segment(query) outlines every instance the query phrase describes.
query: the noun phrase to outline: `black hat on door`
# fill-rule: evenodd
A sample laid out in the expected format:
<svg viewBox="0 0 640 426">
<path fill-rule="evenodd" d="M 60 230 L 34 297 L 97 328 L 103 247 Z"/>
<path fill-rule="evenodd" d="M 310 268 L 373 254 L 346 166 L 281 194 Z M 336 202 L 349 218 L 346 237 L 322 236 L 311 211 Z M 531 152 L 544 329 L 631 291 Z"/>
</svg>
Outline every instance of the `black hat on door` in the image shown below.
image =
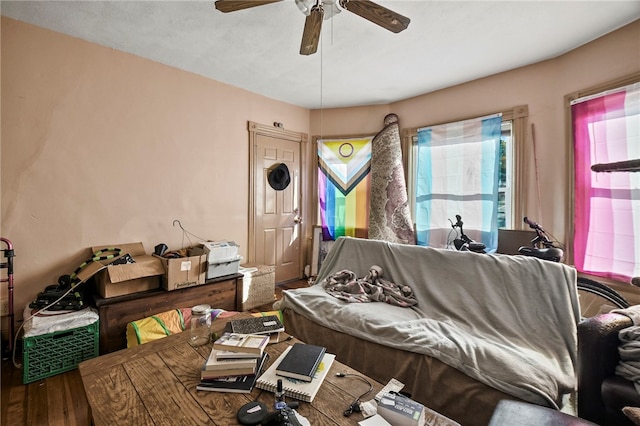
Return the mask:
<svg viewBox="0 0 640 426">
<path fill-rule="evenodd" d="M 290 177 L 289 170 L 286 164 L 281 163 L 269 172 L 268 177 L 268 182 L 271 187 L 275 190 L 280 191 L 285 189 L 290 183 Z"/>
</svg>

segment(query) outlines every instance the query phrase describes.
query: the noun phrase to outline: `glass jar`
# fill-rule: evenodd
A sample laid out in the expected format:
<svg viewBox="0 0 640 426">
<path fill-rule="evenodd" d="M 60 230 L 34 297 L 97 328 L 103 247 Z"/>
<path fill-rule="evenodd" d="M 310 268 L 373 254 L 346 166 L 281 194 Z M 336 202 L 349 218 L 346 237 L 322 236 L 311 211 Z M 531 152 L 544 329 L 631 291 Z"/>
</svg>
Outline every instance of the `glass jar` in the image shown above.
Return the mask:
<svg viewBox="0 0 640 426">
<path fill-rule="evenodd" d="M 203 305 L 194 306 L 191 311 L 190 334 L 190 344 L 195 347 L 204 345 L 210 342 L 211 313 L 212 310 L 210 305 Z"/>
</svg>

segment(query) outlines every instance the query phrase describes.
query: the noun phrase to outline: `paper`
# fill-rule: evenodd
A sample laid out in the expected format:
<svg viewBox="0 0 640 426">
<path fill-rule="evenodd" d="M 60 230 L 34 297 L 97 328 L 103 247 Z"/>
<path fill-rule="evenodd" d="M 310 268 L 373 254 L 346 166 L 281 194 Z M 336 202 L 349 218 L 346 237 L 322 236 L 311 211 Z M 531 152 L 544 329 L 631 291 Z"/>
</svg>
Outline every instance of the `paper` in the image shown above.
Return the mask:
<svg viewBox="0 0 640 426">
<path fill-rule="evenodd" d="M 365 401 L 360 403 L 360 409 L 364 417 L 367 418 L 373 416 L 377 414 L 377 405 L 376 401 L 372 399 L 373 400 Z"/>
<path fill-rule="evenodd" d="M 383 418 L 383 417 L 378 414 L 375 415 L 358 422 L 358 425 L 363 426 L 393 426 L 388 422 Z"/>
<path fill-rule="evenodd" d="M 385 393 L 394 392 L 398 392 L 398 394 L 403 387 L 405 387 L 403 383 L 394 378 L 392 378 L 384 387 L 381 391 L 376 394 L 375 399 L 375 400 L 379 402 L 382 397 Z"/>
</svg>

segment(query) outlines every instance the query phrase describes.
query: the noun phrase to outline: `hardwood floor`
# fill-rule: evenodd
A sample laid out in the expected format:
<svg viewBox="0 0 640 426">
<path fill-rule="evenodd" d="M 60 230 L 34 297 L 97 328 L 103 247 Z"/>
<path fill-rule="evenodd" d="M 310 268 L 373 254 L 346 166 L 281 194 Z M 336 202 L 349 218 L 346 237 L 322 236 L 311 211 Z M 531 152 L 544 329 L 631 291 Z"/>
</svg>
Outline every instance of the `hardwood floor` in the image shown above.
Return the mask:
<svg viewBox="0 0 640 426">
<path fill-rule="evenodd" d="M 77 369 L 26 385 L 22 384 L 22 370 L 14 367 L 10 356 L 2 359 L 1 393 L 0 402 L 0 425 L 16 425 L 39 426 L 46 425 L 83 426 L 91 424 L 91 417 L 83 386 Z M 282 290 L 305 287 L 309 284 L 304 280 L 280 284 L 275 287 L 275 297 L 278 301 L 282 296 Z M 272 303 L 251 310 L 256 312 L 272 310 Z"/>
<path fill-rule="evenodd" d="M 91 425 L 90 414 L 82 383 L 77 369 L 26 385 L 22 385 L 22 370 L 14 367 L 9 360 L 2 360 L 2 425 Z"/>
</svg>

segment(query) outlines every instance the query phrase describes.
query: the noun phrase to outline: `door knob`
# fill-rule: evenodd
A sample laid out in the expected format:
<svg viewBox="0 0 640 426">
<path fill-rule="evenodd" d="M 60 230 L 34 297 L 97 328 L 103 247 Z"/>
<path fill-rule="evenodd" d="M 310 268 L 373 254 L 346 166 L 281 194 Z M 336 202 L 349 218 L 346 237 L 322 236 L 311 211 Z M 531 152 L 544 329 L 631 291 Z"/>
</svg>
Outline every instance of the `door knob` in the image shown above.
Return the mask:
<svg viewBox="0 0 640 426">
<path fill-rule="evenodd" d="M 302 223 L 302 217 L 301 217 L 298 215 L 296 215 L 293 220 L 296 224 L 298 224 Z"/>
</svg>

